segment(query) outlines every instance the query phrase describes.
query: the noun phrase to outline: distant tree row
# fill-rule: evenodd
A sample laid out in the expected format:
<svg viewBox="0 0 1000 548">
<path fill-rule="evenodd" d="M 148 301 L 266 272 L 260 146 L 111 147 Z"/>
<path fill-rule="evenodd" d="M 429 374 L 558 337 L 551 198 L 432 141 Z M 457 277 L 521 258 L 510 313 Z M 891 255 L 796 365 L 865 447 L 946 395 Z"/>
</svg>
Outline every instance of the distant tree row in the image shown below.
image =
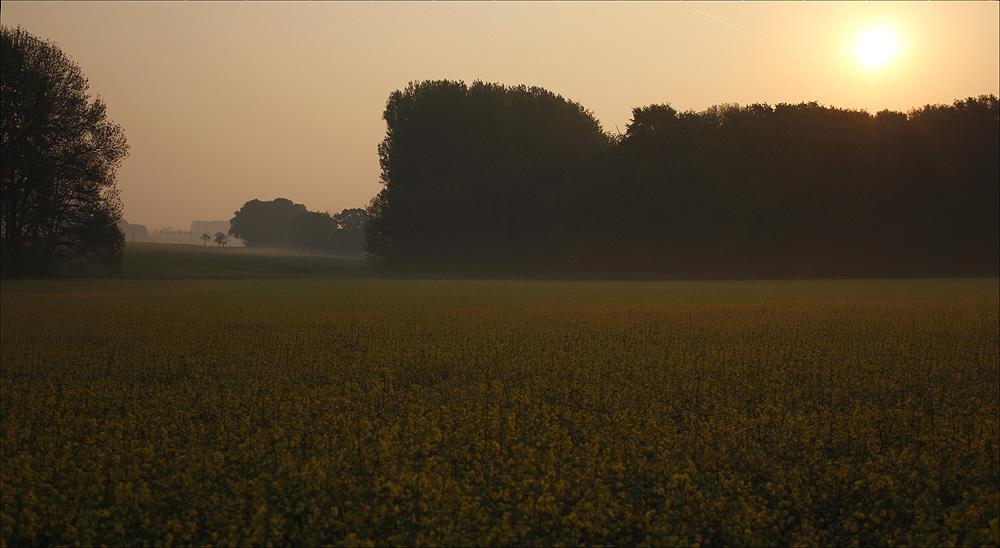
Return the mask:
<svg viewBox="0 0 1000 548">
<path fill-rule="evenodd" d="M 180 244 L 195 244 L 197 240 L 201 240 L 205 243 L 203 236 L 209 234 L 209 241 L 214 241 L 219 245 L 244 245 L 239 239 L 230 239 L 228 232 L 230 225 L 229 220 L 221 220 L 211 221 L 197 220 L 192 222 L 188 230 L 166 227 L 150 231 L 144 225 L 129 223 L 122 219 L 117 223 L 128 242 L 146 242 Z M 225 237 L 225 243 L 221 243 L 214 238 L 221 232 Z"/>
<path fill-rule="evenodd" d="M 303 204 L 297 204 L 285 198 L 277 198 L 270 201 L 251 200 L 245 203 L 230 222 L 229 234 L 244 240 L 247 247 L 285 249 L 297 249 L 304 252 L 351 256 L 358 256 L 362 254 L 365 238 L 365 228 L 367 221 L 367 214 L 363 208 L 345 209 L 341 213 L 332 215 L 327 212 L 315 212 L 307 210 Z"/>
<path fill-rule="evenodd" d="M 444 81 L 413 83 L 390 96 L 384 114 L 388 131 L 379 148 L 383 188 L 370 204 L 367 248 L 373 262 L 402 274 L 600 278 L 736 278 L 882 276 L 994 276 L 1000 274 L 1000 110 L 996 96 L 988 95 L 903 112 L 845 110 L 812 103 L 768 105 L 719 105 L 700 112 L 679 112 L 666 104 L 636 108 L 623 136 L 608 136 L 585 108 L 542 89 Z"/>
</svg>

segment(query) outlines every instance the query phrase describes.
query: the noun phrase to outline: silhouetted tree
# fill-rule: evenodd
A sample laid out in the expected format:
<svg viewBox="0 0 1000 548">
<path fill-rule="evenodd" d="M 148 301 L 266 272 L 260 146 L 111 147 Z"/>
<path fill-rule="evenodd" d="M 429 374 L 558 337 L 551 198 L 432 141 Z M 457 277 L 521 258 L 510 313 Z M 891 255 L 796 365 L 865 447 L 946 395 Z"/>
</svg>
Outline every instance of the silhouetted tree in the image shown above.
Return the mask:
<svg viewBox="0 0 1000 548">
<path fill-rule="evenodd" d="M 243 207 L 235 213 L 233 218 L 230 222 L 229 234 L 242 239 L 247 247 L 267 247 L 286 248 L 292 245 L 288 237 L 290 224 L 299 216 L 307 211 L 303 204 L 295 204 L 286 198 L 278 198 L 271 201 L 252 200 L 245 203 Z"/>
<path fill-rule="evenodd" d="M 509 87 L 481 82 L 423 81 L 391 94 L 384 113 L 388 133 L 378 148 L 384 188 L 369 207 L 369 235 L 366 247 L 373 261 L 412 270 L 432 270 L 459 274 L 498 273 L 523 274 L 537 271 L 564 256 L 583 221 L 571 198 L 581 187 L 579 166 L 610 149 L 611 143 L 592 114 L 579 105 L 538 87 Z"/>
<path fill-rule="evenodd" d="M 331 253 L 334 246 L 337 229 L 337 222 L 327 213 L 306 211 L 297 216 L 288 226 L 288 237 L 292 245 L 305 252 L 320 253 Z"/>
<path fill-rule="evenodd" d="M 2 113 L 0 179 L 2 186 L 0 201 L 0 272 L 4 276 L 28 276 L 43 275 L 56 265 L 80 261 L 113 272 L 120 268 L 124 237 L 117 224 L 121 219 L 122 207 L 115 184 L 115 173 L 129 150 L 121 127 L 106 119 L 104 103 L 98 98 L 92 101 L 87 93 L 88 83 L 78 66 L 53 43 L 41 40 L 21 29 L 3 27 L 0 40 L 0 98 Z"/>
<path fill-rule="evenodd" d="M 385 219 L 384 213 L 388 206 L 386 198 L 387 192 L 384 187 L 369 203 L 366 209 L 368 219 L 365 228 L 365 234 L 364 251 L 370 265 L 387 271 L 390 267 L 389 258 L 394 255 L 394 248 L 389 226 Z"/>
<path fill-rule="evenodd" d="M 207 244 L 211 239 L 212 241 L 212 236 L 206 233 L 203 233 L 200 237 L 203 241 L 203 245 L 207 245 Z"/>
<path fill-rule="evenodd" d="M 360 256 L 364 250 L 366 235 L 365 231 L 368 220 L 368 214 L 364 209 L 358 208 L 345 209 L 340 213 L 333 216 L 337 229 L 337 236 L 334 247 L 336 253 L 351 256 Z"/>
<path fill-rule="evenodd" d="M 214 242 L 219 246 L 228 246 L 228 237 L 225 233 L 221 232 L 217 232 L 214 237 Z"/>
<path fill-rule="evenodd" d="M 341 213 L 332 216 L 327 212 L 320 213 L 308 211 L 298 216 L 289 226 L 289 239 L 295 247 L 307 252 L 354 256 L 359 255 L 363 252 L 367 215 L 363 209 L 344 209 Z"/>
<path fill-rule="evenodd" d="M 150 238 L 149 232 L 145 226 L 140 224 L 132 224 L 121 218 L 118 223 L 118 227 L 123 233 L 127 241 L 136 242 L 147 242 Z"/>
</svg>

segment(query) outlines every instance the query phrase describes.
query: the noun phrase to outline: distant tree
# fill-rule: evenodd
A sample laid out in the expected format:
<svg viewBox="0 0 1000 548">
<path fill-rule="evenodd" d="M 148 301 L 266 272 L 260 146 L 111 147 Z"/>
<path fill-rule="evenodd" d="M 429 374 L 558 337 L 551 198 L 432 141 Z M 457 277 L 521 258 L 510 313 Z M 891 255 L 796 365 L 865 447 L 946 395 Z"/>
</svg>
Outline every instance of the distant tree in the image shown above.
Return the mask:
<svg viewBox="0 0 1000 548">
<path fill-rule="evenodd" d="M 21 29 L 3 27 L 0 39 L 0 100 L 2 105 L 0 181 L 2 185 L 0 196 L 0 275 L 17 277 L 43 275 L 56 265 L 80 261 L 114 272 L 120 267 L 125 238 L 117 225 L 122 216 L 122 207 L 115 184 L 116 171 L 129 151 L 122 128 L 106 119 L 105 104 L 98 98 L 92 101 L 87 93 L 88 83 L 80 69 L 55 43 L 41 40 Z"/>
<path fill-rule="evenodd" d="M 387 190 L 383 187 L 370 202 L 366 208 L 368 218 L 365 228 L 365 238 L 363 250 L 370 265 L 388 271 L 391 266 L 389 258 L 395 255 L 394 246 L 389 224 L 386 220 L 386 212 L 388 207 L 387 198 Z"/>
<path fill-rule="evenodd" d="M 229 219 L 224 220 L 216 220 L 212 221 L 198 220 L 192 221 L 188 230 L 192 233 L 198 235 L 205 233 L 212 235 L 216 232 L 220 231 L 228 233 L 228 232 L 231 227 Z"/>
<path fill-rule="evenodd" d="M 228 235 L 222 232 L 217 232 L 214 238 L 214 242 L 219 246 L 228 246 Z"/>
<path fill-rule="evenodd" d="M 351 256 L 359 256 L 364 252 L 366 237 L 366 227 L 368 223 L 368 214 L 364 208 L 344 209 L 341 213 L 332 216 L 338 229 L 335 244 L 335 253 Z"/>
<path fill-rule="evenodd" d="M 118 226 L 125 236 L 127 241 L 132 242 L 145 242 L 149 241 L 150 237 L 148 230 L 144 225 L 138 224 L 131 224 L 123 219 L 118 222 Z"/>
<path fill-rule="evenodd" d="M 330 253 L 335 243 L 337 235 L 337 222 L 327 213 L 307 211 L 297 216 L 288 226 L 288 238 L 292 245 L 304 252 L 321 253 Z"/>
<path fill-rule="evenodd" d="M 285 198 L 278 198 L 271 201 L 261 201 L 256 199 L 246 202 L 240 210 L 235 213 L 233 218 L 230 222 L 229 234 L 241 239 L 247 247 L 265 247 L 286 248 L 292 246 L 289 237 L 289 227 L 296 218 L 307 211 L 304 205 L 296 204 Z"/>
<path fill-rule="evenodd" d="M 344 209 L 340 214 L 331 215 L 327 212 L 316 212 L 308 211 L 295 218 L 289 226 L 288 236 L 294 247 L 306 252 L 353 256 L 360 255 L 364 248 L 367 213 L 362 208 Z"/>
<path fill-rule="evenodd" d="M 207 245 L 207 244 L 211 239 L 212 241 L 212 236 L 206 233 L 203 233 L 200 238 L 203 240 L 203 245 Z"/>
</svg>

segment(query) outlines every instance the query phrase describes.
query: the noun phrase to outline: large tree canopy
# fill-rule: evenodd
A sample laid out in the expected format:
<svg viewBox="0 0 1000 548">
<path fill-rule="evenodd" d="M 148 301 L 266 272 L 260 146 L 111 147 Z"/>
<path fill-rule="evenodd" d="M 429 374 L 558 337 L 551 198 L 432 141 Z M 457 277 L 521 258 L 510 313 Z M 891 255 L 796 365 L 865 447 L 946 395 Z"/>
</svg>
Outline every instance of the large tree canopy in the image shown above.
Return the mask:
<svg viewBox="0 0 1000 548">
<path fill-rule="evenodd" d="M 308 211 L 303 204 L 297 204 L 285 198 L 277 198 L 271 201 L 251 200 L 246 202 L 231 220 L 229 234 L 243 240 L 247 247 L 266 248 L 288 248 L 291 244 L 289 237 L 289 228 L 294 220 Z"/>
<path fill-rule="evenodd" d="M 370 206 L 369 253 L 379 262 L 408 269 L 444 269 L 453 273 L 474 274 L 531 270 L 565 249 L 564 240 L 575 228 L 555 223 L 564 204 L 555 197 L 582 192 L 583 167 L 610 147 L 610 142 L 591 113 L 578 104 L 536 87 L 508 87 L 476 81 L 471 87 L 456 81 L 423 81 L 391 94 L 384 113 L 388 132 L 379 147 L 383 189 Z"/>
<path fill-rule="evenodd" d="M 0 39 L 0 100 L 2 104 L 2 127 L 0 136 L 2 196 L 0 200 L 0 241 L 3 276 L 31 276 L 45 274 L 56 266 L 74 262 L 84 262 L 112 271 L 120 267 L 124 237 L 117 225 L 121 217 L 121 205 L 115 185 L 115 174 L 128 150 L 124 134 L 120 127 L 106 119 L 104 103 L 98 98 L 92 101 L 87 93 L 88 83 L 78 67 L 54 43 L 41 40 L 21 29 L 3 27 Z"/>
</svg>

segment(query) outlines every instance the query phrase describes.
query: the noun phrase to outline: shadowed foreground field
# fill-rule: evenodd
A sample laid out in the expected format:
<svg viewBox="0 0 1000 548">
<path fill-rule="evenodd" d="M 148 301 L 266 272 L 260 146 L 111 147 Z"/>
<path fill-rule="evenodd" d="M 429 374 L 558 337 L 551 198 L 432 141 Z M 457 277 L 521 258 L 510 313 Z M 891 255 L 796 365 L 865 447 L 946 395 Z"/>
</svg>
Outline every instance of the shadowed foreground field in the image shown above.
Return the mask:
<svg viewBox="0 0 1000 548">
<path fill-rule="evenodd" d="M 637 283 L 473 282 L 290 279 L 162 280 L 4 281 L 2 295 L 0 543 L 14 545 L 815 545 L 997 545 L 1000 500 L 998 280 Z"/>
</svg>

